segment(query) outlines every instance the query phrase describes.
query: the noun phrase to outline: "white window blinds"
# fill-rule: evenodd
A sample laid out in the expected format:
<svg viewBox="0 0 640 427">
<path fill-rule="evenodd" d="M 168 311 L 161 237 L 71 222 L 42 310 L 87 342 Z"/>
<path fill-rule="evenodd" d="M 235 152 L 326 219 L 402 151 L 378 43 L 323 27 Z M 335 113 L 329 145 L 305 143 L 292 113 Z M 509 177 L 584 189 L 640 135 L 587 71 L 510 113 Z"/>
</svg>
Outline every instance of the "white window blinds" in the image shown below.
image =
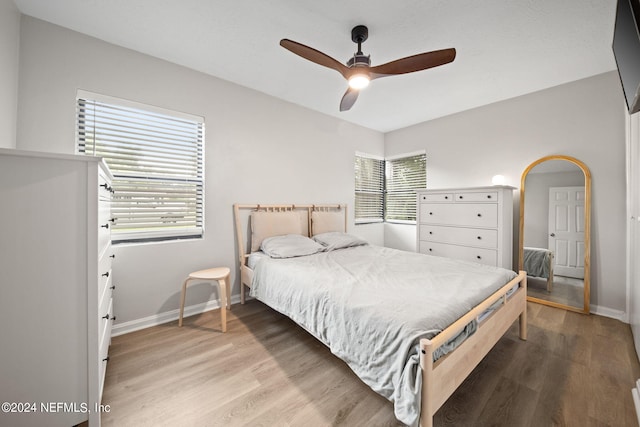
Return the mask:
<svg viewBox="0 0 640 427">
<path fill-rule="evenodd" d="M 358 223 L 383 221 L 416 221 L 416 190 L 426 188 L 426 154 L 421 153 L 385 160 L 356 152 L 355 165 L 355 218 Z"/>
<path fill-rule="evenodd" d="M 181 113 L 159 112 L 157 108 L 135 105 L 127 101 L 120 103 L 93 99 L 79 94 L 77 101 L 77 140 L 79 153 L 104 157 L 114 176 L 111 212 L 115 219 L 112 236 L 114 241 L 146 241 L 201 236 L 203 229 L 203 152 L 204 124 L 201 118 L 191 118 Z"/>
<path fill-rule="evenodd" d="M 385 189 L 385 220 L 416 221 L 416 189 L 422 189 L 426 188 L 426 154 L 420 154 L 401 158 L 386 160 Z"/>
<path fill-rule="evenodd" d="M 357 222 L 367 222 L 382 221 L 384 213 L 384 160 L 357 154 L 355 160 L 355 218 Z"/>
</svg>

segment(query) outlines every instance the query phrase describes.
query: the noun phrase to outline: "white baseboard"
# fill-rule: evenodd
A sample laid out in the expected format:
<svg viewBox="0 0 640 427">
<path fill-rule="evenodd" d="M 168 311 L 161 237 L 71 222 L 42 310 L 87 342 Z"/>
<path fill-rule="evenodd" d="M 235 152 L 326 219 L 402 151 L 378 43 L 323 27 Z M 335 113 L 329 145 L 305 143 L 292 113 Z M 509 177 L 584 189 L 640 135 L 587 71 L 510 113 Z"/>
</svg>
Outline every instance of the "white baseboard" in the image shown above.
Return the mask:
<svg viewBox="0 0 640 427">
<path fill-rule="evenodd" d="M 177 320 L 179 317 L 179 309 L 161 313 L 143 318 L 121 323 L 115 324 L 112 329 L 112 336 L 117 336 L 143 329 Z M 184 312 L 184 317 L 191 316 L 220 308 L 219 300 L 211 300 L 207 302 L 185 307 Z M 240 295 L 233 295 L 231 298 L 231 304 L 235 304 L 240 302 Z"/>
<path fill-rule="evenodd" d="M 626 312 L 612 309 L 595 305 L 590 305 L 590 311 L 591 313 L 619 320 L 625 323 L 629 323 L 628 315 Z"/>
</svg>

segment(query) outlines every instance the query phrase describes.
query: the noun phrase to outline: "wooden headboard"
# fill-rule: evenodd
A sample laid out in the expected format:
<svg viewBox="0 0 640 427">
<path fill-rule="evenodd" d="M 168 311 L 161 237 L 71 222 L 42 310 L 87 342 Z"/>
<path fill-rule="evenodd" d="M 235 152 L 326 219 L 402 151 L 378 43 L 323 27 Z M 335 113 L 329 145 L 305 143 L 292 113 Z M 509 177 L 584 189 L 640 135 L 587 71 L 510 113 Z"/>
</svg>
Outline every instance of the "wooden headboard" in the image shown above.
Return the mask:
<svg viewBox="0 0 640 427">
<path fill-rule="evenodd" d="M 314 204 L 308 205 L 286 204 L 241 204 L 235 203 L 233 207 L 238 251 L 238 259 L 241 281 L 241 302 L 244 303 L 245 286 L 251 286 L 252 272 L 247 265 L 247 261 L 251 252 L 257 251 L 262 239 L 276 235 L 297 233 L 310 237 L 321 232 L 334 231 L 347 231 L 347 206 L 343 204 Z M 261 213 L 256 218 L 256 224 L 252 224 L 251 215 L 255 212 Z M 260 229 L 256 230 L 255 225 L 259 225 Z"/>
</svg>

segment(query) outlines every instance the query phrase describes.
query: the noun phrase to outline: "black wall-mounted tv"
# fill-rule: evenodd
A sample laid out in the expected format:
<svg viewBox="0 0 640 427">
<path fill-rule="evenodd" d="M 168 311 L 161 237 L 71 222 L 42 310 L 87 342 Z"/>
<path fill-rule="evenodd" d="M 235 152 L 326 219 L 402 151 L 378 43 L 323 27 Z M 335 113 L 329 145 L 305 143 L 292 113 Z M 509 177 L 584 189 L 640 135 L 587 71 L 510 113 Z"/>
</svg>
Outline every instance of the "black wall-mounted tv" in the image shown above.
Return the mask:
<svg viewBox="0 0 640 427">
<path fill-rule="evenodd" d="M 640 33 L 639 29 L 640 23 L 640 0 L 618 0 L 613 41 L 613 50 L 628 109 L 630 114 L 640 111 Z"/>
</svg>

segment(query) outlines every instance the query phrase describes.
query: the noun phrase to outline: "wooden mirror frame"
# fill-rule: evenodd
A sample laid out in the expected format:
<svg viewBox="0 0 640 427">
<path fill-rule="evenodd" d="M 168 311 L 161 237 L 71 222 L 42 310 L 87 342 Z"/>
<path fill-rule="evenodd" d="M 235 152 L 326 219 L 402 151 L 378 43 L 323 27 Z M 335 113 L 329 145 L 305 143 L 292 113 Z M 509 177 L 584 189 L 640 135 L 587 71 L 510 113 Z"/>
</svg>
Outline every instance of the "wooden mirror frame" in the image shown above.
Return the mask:
<svg viewBox="0 0 640 427">
<path fill-rule="evenodd" d="M 588 314 L 590 313 L 590 228 L 591 206 L 591 175 L 587 166 L 579 160 L 569 156 L 561 155 L 551 155 L 539 159 L 530 164 L 522 173 L 520 190 L 519 257 L 518 262 L 519 270 L 523 270 L 524 250 L 524 228 L 525 184 L 526 178 L 529 172 L 536 166 L 546 161 L 553 160 L 563 160 L 573 163 L 581 169 L 584 175 L 585 181 L 585 207 L 584 219 L 585 223 L 584 252 L 584 304 L 582 309 L 576 307 L 563 304 L 534 297 L 528 296 L 526 300 L 554 307 L 566 309 L 572 311 Z"/>
</svg>

